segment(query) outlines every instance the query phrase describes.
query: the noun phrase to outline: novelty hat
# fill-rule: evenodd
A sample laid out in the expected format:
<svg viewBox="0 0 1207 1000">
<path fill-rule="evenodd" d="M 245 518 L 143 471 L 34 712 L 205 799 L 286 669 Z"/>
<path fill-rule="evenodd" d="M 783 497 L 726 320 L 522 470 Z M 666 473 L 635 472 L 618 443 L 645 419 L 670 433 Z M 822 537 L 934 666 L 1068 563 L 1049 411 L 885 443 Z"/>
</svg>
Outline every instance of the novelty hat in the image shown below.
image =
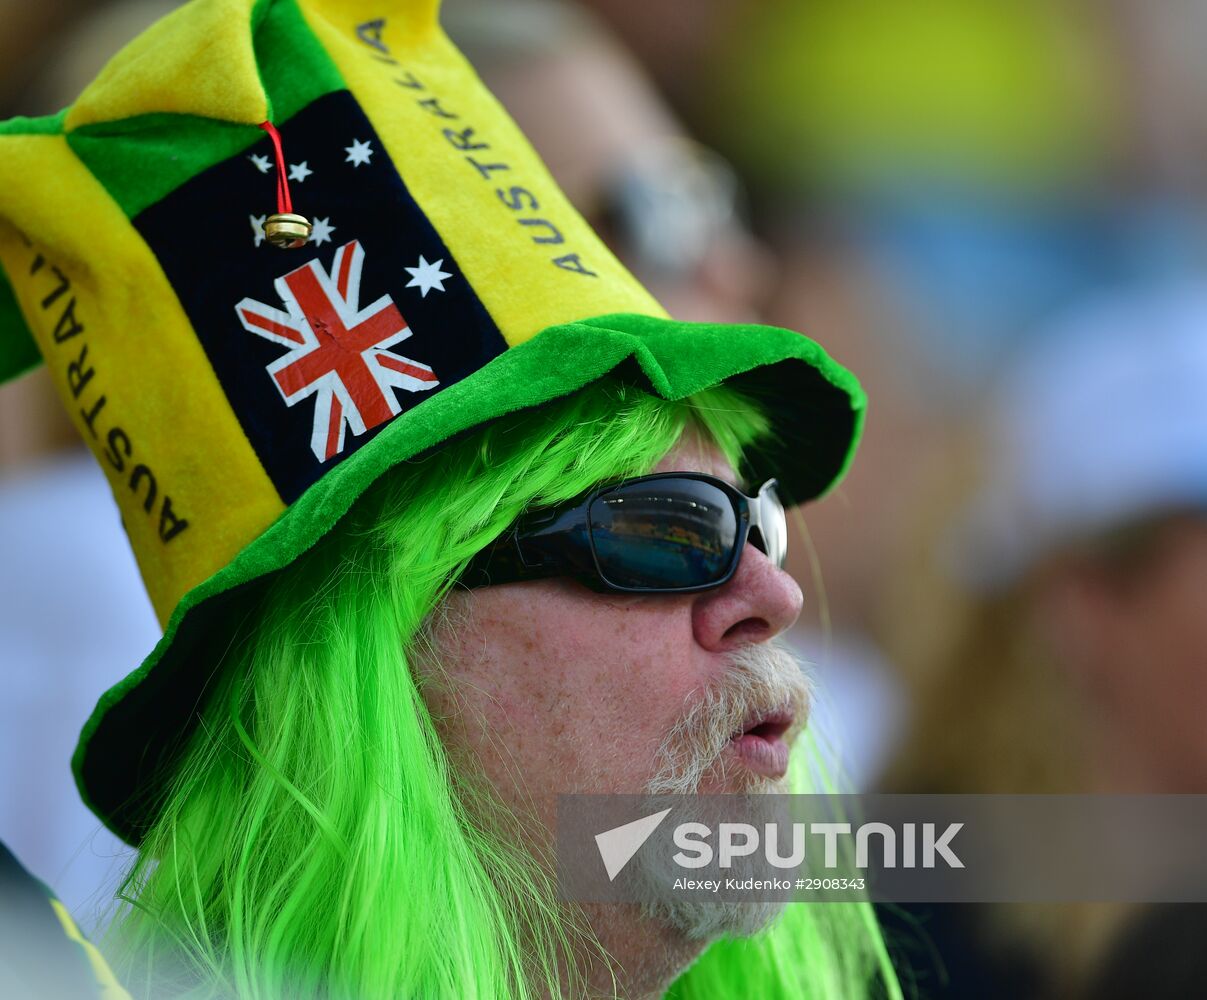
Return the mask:
<svg viewBox="0 0 1207 1000">
<path fill-rule="evenodd" d="M 103 696 L 82 734 L 72 766 L 85 801 L 113 831 L 135 844 L 150 818 L 158 781 L 183 737 L 229 631 L 222 626 L 242 587 L 286 566 L 323 536 L 370 484 L 391 467 L 491 418 L 564 396 L 611 372 L 669 400 L 730 380 L 759 394 L 775 414 L 777 437 L 752 458 L 753 471 L 779 477 L 785 494 L 798 502 L 822 494 L 846 468 L 861 425 L 864 398 L 854 378 L 798 333 L 765 327 L 673 322 L 572 209 L 526 141 L 438 27 L 437 0 L 194 0 L 155 25 L 117 55 L 71 107 L 54 116 L 0 123 L 0 377 L 13 376 L 43 357 L 77 426 L 107 474 L 165 636 L 139 668 Z"/>
</svg>

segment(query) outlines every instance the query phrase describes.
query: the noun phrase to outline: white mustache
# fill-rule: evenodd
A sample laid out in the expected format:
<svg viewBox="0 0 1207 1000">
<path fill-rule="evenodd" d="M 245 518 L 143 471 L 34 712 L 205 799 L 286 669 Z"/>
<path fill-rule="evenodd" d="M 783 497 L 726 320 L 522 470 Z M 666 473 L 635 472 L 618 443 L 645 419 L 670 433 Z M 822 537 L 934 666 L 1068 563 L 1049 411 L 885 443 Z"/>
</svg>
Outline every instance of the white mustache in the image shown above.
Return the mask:
<svg viewBox="0 0 1207 1000">
<path fill-rule="evenodd" d="M 790 708 L 795 717 L 795 723 L 785 738 L 790 739 L 805 725 L 811 697 L 811 685 L 799 659 L 780 641 L 744 646 L 732 654 L 729 666 L 717 681 L 705 688 L 668 733 L 656 755 L 654 775 L 646 787 L 647 794 L 696 794 L 704 777 L 716 763 L 732 737 L 741 731 L 750 717 Z"/>
</svg>

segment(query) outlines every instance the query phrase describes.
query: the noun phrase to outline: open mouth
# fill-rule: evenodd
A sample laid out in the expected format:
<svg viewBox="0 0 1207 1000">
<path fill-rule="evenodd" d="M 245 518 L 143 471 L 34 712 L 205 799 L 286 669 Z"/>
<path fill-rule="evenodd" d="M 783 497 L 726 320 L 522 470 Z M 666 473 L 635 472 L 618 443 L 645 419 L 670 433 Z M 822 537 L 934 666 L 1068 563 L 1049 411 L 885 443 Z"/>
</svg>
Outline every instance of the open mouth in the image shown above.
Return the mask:
<svg viewBox="0 0 1207 1000">
<path fill-rule="evenodd" d="M 795 722 L 795 714 L 787 708 L 768 712 L 761 712 L 748 717 L 742 728 L 731 737 L 730 745 L 744 765 L 756 773 L 774 779 L 783 777 L 787 770 L 790 749 L 786 737 Z"/>
</svg>

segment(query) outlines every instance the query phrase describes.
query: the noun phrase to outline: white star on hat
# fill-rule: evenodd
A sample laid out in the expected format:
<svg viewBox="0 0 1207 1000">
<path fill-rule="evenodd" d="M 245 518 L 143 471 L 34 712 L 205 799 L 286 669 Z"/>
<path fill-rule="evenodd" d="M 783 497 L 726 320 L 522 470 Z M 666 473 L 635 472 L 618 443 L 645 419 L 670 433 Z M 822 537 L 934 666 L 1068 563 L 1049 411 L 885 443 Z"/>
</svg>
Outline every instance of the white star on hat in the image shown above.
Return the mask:
<svg viewBox="0 0 1207 1000">
<path fill-rule="evenodd" d="M 324 218 L 315 218 L 309 242 L 313 245 L 317 246 L 323 243 L 331 241 L 331 234 L 337 227 L 330 225 L 329 217 Z"/>
<path fill-rule="evenodd" d="M 353 140 L 352 145 L 344 148 L 347 155 L 345 162 L 350 162 L 357 167 L 363 164 L 368 164 L 374 151 L 371 147 L 369 141 Z"/>
<path fill-rule="evenodd" d="M 264 155 L 249 155 L 248 158 L 261 173 L 266 173 L 271 169 L 272 165 L 268 157 Z"/>
<path fill-rule="evenodd" d="M 264 225 L 266 218 L 265 214 L 260 216 L 249 216 L 250 223 L 253 230 L 254 238 L 254 245 L 258 247 L 265 238 Z"/>
<path fill-rule="evenodd" d="M 308 161 L 303 161 L 298 164 L 290 164 L 288 173 L 289 179 L 301 183 L 314 172 L 308 168 Z"/>
<path fill-rule="evenodd" d="M 443 272 L 440 268 L 443 263 L 443 258 L 429 264 L 422 254 L 416 267 L 403 267 L 406 271 L 412 275 L 412 279 L 405 287 L 419 287 L 422 297 L 426 298 L 428 291 L 434 289 L 444 292 L 443 280 L 452 277 L 451 273 Z"/>
</svg>

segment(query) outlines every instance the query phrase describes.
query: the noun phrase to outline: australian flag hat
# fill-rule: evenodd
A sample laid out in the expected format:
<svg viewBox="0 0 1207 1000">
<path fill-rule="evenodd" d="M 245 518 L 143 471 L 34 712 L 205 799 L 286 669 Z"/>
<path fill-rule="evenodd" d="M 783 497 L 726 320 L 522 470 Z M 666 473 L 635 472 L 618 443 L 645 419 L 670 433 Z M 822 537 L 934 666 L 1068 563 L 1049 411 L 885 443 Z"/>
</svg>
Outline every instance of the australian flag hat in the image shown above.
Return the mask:
<svg viewBox="0 0 1207 1000">
<path fill-rule="evenodd" d="M 0 379 L 45 362 L 77 427 L 107 475 L 165 636 L 140 666 L 102 698 L 82 734 L 73 764 L 84 800 L 117 834 L 137 843 L 156 781 L 187 724 L 210 670 L 207 636 L 221 629 L 224 594 L 291 563 L 329 529 L 372 482 L 390 467 L 492 418 L 564 396 L 613 371 L 670 400 L 731 380 L 757 393 L 775 413 L 777 435 L 752 457 L 753 472 L 776 476 L 796 503 L 823 494 L 845 471 L 862 423 L 864 397 L 854 378 L 805 336 L 777 328 L 676 322 L 625 270 L 567 201 L 517 128 L 438 27 L 438 0 L 194 0 L 156 24 L 118 54 L 70 107 L 53 116 L 0 122 Z M 282 252 L 271 245 L 282 213 L 304 213 L 311 229 L 305 244 Z"/>
</svg>

